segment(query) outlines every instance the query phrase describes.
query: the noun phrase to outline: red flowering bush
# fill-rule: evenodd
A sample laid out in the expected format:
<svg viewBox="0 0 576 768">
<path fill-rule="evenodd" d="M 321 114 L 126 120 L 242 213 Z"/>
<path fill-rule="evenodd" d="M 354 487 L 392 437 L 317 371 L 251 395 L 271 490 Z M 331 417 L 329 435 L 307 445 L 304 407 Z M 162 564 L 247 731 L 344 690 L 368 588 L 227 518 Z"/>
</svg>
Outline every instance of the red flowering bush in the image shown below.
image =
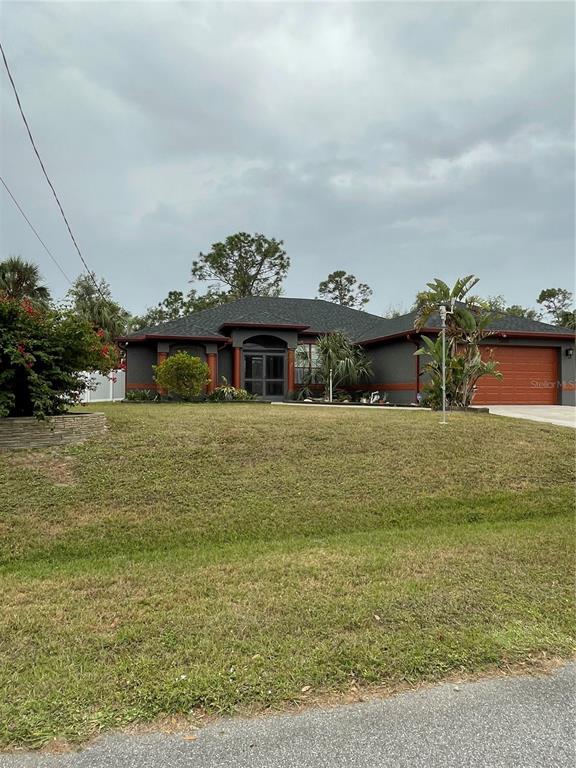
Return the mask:
<svg viewBox="0 0 576 768">
<path fill-rule="evenodd" d="M 39 308 L 28 301 L 0 298 L 0 416 L 34 416 L 41 418 L 63 412 L 78 401 L 87 383 L 87 372 L 100 372 L 107 374 L 119 365 L 119 350 L 114 346 L 104 344 L 103 339 L 90 324 L 68 310 Z"/>
</svg>

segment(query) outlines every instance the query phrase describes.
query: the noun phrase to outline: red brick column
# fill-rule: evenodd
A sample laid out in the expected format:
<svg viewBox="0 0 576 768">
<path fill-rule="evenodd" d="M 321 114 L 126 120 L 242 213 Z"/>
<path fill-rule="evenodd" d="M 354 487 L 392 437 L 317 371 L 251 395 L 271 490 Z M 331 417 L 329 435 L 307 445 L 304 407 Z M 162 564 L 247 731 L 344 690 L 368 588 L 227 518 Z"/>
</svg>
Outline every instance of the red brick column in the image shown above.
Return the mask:
<svg viewBox="0 0 576 768">
<path fill-rule="evenodd" d="M 295 354 L 294 349 L 288 349 L 287 352 L 287 387 L 288 395 L 294 393 L 295 389 Z"/>
<path fill-rule="evenodd" d="M 232 385 L 236 388 L 240 388 L 241 384 L 241 349 L 237 347 L 233 347 L 233 360 L 232 381 Z"/>
<path fill-rule="evenodd" d="M 217 353 L 207 353 L 207 362 L 209 369 L 210 381 L 207 386 L 207 393 L 213 392 L 215 388 L 218 384 L 218 372 Z"/>
</svg>

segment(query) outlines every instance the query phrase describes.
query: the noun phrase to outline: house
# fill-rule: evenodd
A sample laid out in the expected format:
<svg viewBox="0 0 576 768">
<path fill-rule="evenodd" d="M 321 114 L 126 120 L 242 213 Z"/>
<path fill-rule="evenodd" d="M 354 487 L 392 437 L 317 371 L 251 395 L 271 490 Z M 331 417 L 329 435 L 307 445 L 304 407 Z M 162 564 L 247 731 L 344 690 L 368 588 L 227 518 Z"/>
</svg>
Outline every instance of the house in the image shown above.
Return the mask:
<svg viewBox="0 0 576 768">
<path fill-rule="evenodd" d="M 211 375 L 210 390 L 224 377 L 232 384 L 268 399 L 284 399 L 296 395 L 303 373 L 297 366 L 296 349 L 306 346 L 311 353 L 318 336 L 340 329 L 362 346 L 371 360 L 373 371 L 371 381 L 359 386 L 361 390 L 387 392 L 389 402 L 404 404 L 415 403 L 422 386 L 421 357 L 413 354 L 421 344 L 421 334 L 434 335 L 439 332 L 440 320 L 434 316 L 421 332 L 414 329 L 415 312 L 390 319 L 321 300 L 277 297 L 247 297 L 124 336 L 119 340 L 126 351 L 126 390 L 155 389 L 152 367 L 176 351 L 185 351 L 207 361 Z M 568 329 L 513 316 L 505 316 L 492 325 L 493 334 L 482 343 L 486 354 L 499 362 L 503 378 L 486 377 L 479 382 L 474 404 L 575 404 L 575 384 L 574 332 Z"/>
</svg>

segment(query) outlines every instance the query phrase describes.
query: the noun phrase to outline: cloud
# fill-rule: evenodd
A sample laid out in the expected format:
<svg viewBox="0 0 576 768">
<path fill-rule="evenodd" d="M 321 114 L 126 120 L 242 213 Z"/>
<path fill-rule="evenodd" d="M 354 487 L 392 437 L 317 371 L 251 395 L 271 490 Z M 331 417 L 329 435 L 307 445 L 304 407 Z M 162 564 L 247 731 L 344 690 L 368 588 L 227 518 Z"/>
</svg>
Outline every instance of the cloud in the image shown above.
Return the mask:
<svg viewBox="0 0 576 768">
<path fill-rule="evenodd" d="M 110 281 L 117 297 L 135 312 L 161 299 L 169 289 L 186 287 L 191 259 L 237 229 L 259 231 L 284 239 L 293 263 L 286 293 L 313 297 L 319 280 L 335 268 L 346 268 L 375 288 L 371 311 L 409 300 L 435 274 L 450 280 L 465 271 L 479 273 L 485 293 L 504 293 L 513 303 L 531 303 L 544 285 L 573 283 L 574 11 L 570 4 L 556 3 L 349 3 L 137 3 L 15 4 L 3 5 L 4 41 L 32 128 L 89 263 Z M 71 275 L 80 267 L 34 160 L 4 76 L 0 88 L 4 114 L 1 139 L 2 172 L 25 209 Z M 2 251 L 38 260 L 56 294 L 66 289 L 5 197 L 1 197 Z"/>
</svg>

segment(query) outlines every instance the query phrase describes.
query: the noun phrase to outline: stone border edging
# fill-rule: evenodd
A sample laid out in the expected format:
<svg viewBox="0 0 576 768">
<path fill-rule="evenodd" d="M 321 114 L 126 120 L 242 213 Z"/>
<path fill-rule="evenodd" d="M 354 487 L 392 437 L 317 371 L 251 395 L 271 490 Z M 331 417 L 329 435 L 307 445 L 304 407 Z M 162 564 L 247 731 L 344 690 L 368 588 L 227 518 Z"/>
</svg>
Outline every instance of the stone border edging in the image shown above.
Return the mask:
<svg viewBox="0 0 576 768">
<path fill-rule="evenodd" d="M 10 417 L 0 418 L 0 450 L 8 450 L 55 447 L 60 445 L 77 444 L 105 432 L 107 425 L 105 414 L 100 412 L 80 413 L 66 414 L 49 417 L 44 420 L 39 420 L 33 417 Z"/>
</svg>

